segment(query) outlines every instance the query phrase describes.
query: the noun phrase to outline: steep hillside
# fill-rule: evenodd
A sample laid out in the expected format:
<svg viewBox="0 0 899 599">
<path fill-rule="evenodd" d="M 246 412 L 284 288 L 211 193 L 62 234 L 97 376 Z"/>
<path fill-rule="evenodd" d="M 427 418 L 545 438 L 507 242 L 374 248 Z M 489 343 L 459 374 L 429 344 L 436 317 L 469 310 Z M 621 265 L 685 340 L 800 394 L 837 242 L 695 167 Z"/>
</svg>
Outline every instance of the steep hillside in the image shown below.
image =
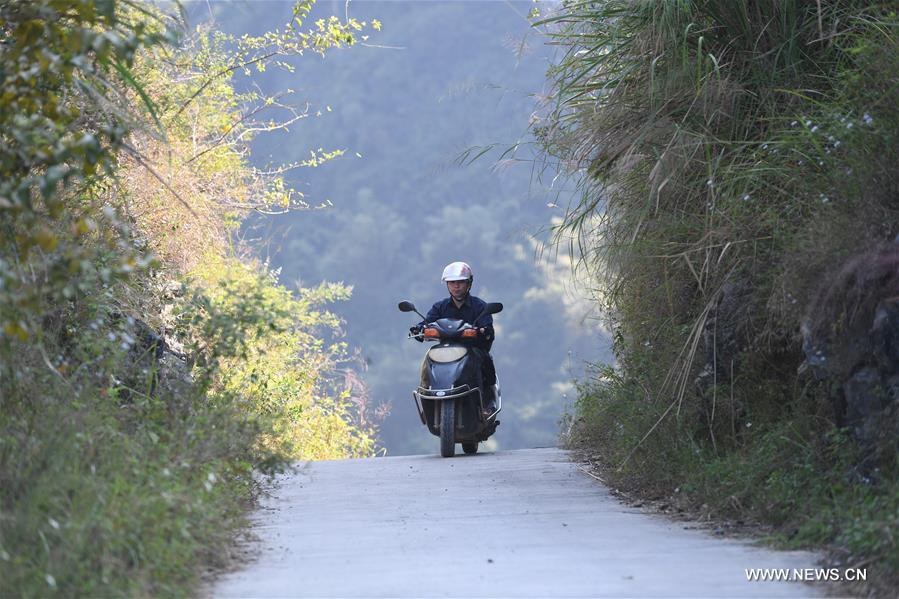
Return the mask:
<svg viewBox="0 0 899 599">
<path fill-rule="evenodd" d="M 236 93 L 230 78 L 236 65 L 315 48 L 320 52 L 353 42 L 351 33 L 370 26 L 336 20 L 301 37 L 293 30 L 227 47 L 217 33 L 202 30 L 187 34 L 180 19 L 138 2 L 0 2 L 0 236 L 0 548 L 0 596 L 176 596 L 189 594 L 204 567 L 223 564 L 258 485 L 254 476 L 276 470 L 288 460 L 366 456 L 375 452 L 374 431 L 336 373 L 345 349 L 324 340 L 341 326 L 326 304 L 350 296 L 340 284 L 288 291 L 269 266 L 251 258 L 234 233 L 249 211 L 287 207 L 278 178 L 255 170 L 247 160 L 248 144 L 261 127 L 257 107 L 273 105 L 264 95 Z"/>
<path fill-rule="evenodd" d="M 558 230 L 581 239 L 583 271 L 591 275 L 614 328 L 616 361 L 582 386 L 573 440 L 606 465 L 612 481 L 649 494 L 673 494 L 707 511 L 773 524 L 792 544 L 831 543 L 839 560 L 876 567 L 883 589 L 899 571 L 897 462 L 899 435 L 897 324 L 899 285 L 899 185 L 898 4 L 843 0 L 794 0 L 770 2 L 634 2 L 566 3 L 539 21 L 566 53 L 550 70 L 555 106 L 533 127 L 548 154 L 561 160 L 580 180 L 581 196 L 571 204 Z"/>
</svg>

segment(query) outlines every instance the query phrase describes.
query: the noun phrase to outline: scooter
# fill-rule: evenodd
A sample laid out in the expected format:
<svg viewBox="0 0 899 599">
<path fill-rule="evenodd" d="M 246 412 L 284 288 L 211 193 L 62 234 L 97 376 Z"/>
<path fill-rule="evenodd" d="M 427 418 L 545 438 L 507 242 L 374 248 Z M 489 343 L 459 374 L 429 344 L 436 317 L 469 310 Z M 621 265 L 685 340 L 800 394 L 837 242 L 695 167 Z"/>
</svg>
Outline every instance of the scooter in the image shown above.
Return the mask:
<svg viewBox="0 0 899 599">
<path fill-rule="evenodd" d="M 431 433 L 440 438 L 440 452 L 443 457 L 454 457 L 456 443 L 460 443 L 466 454 L 477 454 L 479 442 L 486 441 L 495 431 L 500 422 L 496 418 L 501 409 L 501 394 L 498 379 L 494 389 L 497 407 L 492 413 L 484 414 L 484 396 L 480 359 L 477 352 L 471 350 L 466 343 L 477 337 L 478 331 L 473 324 L 460 320 L 444 318 L 425 324 L 419 334 L 409 334 L 408 338 L 437 342 L 426 353 L 421 368 L 421 383 L 412 394 L 421 420 Z M 502 303 L 488 303 L 475 322 L 485 314 L 496 314 L 503 310 Z M 401 301 L 398 306 L 401 312 L 414 312 L 424 319 L 411 302 Z"/>
</svg>

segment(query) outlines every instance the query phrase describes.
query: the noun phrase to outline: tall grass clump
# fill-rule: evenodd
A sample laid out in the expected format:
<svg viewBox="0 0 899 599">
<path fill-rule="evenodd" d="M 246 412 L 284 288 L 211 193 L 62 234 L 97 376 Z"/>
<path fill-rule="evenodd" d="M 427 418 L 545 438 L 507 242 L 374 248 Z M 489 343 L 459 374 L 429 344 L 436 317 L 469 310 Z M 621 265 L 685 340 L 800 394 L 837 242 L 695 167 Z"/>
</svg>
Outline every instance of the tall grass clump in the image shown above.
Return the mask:
<svg viewBox="0 0 899 599">
<path fill-rule="evenodd" d="M 881 555 L 895 571 L 899 565 L 899 545 L 860 525 L 861 517 L 895 530 L 896 496 L 895 437 L 876 466 L 860 468 L 859 448 L 840 433 L 834 405 L 841 381 L 814 376 L 802 347 L 801 323 L 815 319 L 814 304 L 850 257 L 884 248 L 899 234 L 899 49 L 897 4 L 849 0 L 568 1 L 538 22 L 561 52 L 549 75 L 554 89 L 547 111 L 533 129 L 544 148 L 579 185 L 580 192 L 556 232 L 573 240 L 599 301 L 608 310 L 615 335 L 616 364 L 583 386 L 574 435 L 601 457 L 621 483 L 656 492 L 694 491 L 698 502 L 783 525 L 797 539 L 840 543 L 853 556 Z M 842 327 L 837 318 L 822 325 L 829 331 Z"/>
</svg>

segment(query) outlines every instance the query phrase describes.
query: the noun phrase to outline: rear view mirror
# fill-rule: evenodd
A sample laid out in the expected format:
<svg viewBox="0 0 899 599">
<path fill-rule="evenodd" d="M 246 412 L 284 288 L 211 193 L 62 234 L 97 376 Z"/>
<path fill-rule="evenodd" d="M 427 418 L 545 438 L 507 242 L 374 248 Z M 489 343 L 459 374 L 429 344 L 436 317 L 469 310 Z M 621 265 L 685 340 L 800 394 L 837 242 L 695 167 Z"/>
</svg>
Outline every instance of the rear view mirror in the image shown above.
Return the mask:
<svg viewBox="0 0 899 599">
<path fill-rule="evenodd" d="M 416 311 L 415 305 L 408 301 L 404 301 L 399 302 L 398 307 L 401 312 L 411 312 Z"/>
<path fill-rule="evenodd" d="M 477 317 L 475 320 L 476 323 L 482 317 L 486 314 L 495 314 L 501 312 L 503 309 L 503 304 L 496 302 L 492 302 L 486 304 L 483 310 Z"/>
</svg>

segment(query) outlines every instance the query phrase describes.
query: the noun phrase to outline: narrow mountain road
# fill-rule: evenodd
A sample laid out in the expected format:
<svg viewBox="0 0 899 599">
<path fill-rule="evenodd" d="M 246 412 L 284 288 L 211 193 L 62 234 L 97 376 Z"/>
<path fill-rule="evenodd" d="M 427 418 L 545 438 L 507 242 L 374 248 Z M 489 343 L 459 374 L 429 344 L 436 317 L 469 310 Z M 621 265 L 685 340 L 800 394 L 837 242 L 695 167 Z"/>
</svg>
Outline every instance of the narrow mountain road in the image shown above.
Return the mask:
<svg viewBox="0 0 899 599">
<path fill-rule="evenodd" d="M 259 559 L 219 579 L 207 592 L 214 597 L 456 597 L 752 596 L 783 597 L 818 595 L 818 589 L 798 582 L 748 582 L 746 568 L 813 568 L 815 556 L 805 552 L 777 552 L 734 540 L 720 538 L 620 504 L 602 485 L 579 470 L 561 449 L 534 449 L 443 459 L 432 455 L 309 463 L 296 473 L 284 476 L 252 520 L 259 545 Z"/>
</svg>

